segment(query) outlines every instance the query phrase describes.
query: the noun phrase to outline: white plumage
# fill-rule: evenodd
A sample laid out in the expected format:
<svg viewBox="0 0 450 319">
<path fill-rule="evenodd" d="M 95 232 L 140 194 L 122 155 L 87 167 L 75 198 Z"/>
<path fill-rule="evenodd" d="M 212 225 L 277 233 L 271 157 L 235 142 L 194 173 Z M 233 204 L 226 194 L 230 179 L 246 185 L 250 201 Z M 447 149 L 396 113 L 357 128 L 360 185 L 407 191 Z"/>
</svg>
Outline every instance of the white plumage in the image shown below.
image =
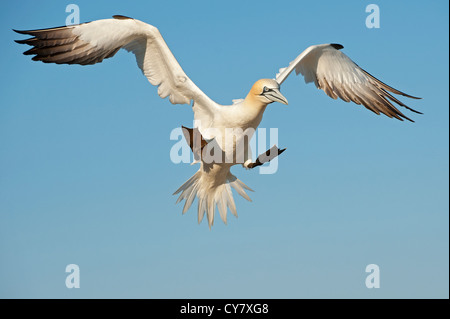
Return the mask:
<svg viewBox="0 0 450 319">
<path fill-rule="evenodd" d="M 279 92 L 280 86 L 293 71 L 304 76 L 305 82 L 314 82 L 316 86 L 334 99 L 339 98 L 361 104 L 377 114 L 381 113 L 401 120 L 406 119 L 411 120 L 399 111 L 391 102 L 395 103 L 417 113 L 387 92 L 414 98 L 387 85 L 372 76 L 358 66 L 340 50 L 343 46 L 336 44 L 325 44 L 310 46 L 285 68 L 281 68 L 275 79 L 263 79 L 256 82 L 245 99 L 233 100 L 233 104 L 226 106 L 220 105 L 213 101 L 196 86 L 185 73 L 171 52 L 157 28 L 138 20 L 122 16 L 114 16 L 113 19 L 99 20 L 83 24 L 56 28 L 15 32 L 33 36 L 29 39 L 15 41 L 33 46 L 25 55 L 34 55 L 33 60 L 47 63 L 88 65 L 100 62 L 104 59 L 112 57 L 121 48 L 131 52 L 135 55 L 137 64 L 152 85 L 158 86 L 158 93 L 161 98 L 169 97 L 171 104 L 192 104 L 196 126 L 206 144 L 199 152 L 204 155 L 203 149 L 215 146 L 224 158 L 233 158 L 230 162 L 217 161 L 207 162 L 205 156 L 201 158 L 199 171 L 178 189 L 175 193 L 180 195 L 177 201 L 185 200 L 183 214 L 189 209 L 195 198 L 198 198 L 198 220 L 200 224 L 206 211 L 209 226 L 213 225 L 216 206 L 223 221 L 226 222 L 228 209 L 237 216 L 236 208 L 231 189 L 233 187 L 243 198 L 250 199 L 244 190 L 252 190 L 229 172 L 231 166 L 240 164 L 247 168 L 253 168 L 276 157 L 283 151 L 275 147 L 253 162 L 249 143 L 254 131 L 258 127 L 268 103 L 277 102 L 287 104 L 287 99 Z M 234 139 L 230 139 L 229 129 L 235 130 Z M 192 144 L 191 148 L 196 152 Z"/>
</svg>

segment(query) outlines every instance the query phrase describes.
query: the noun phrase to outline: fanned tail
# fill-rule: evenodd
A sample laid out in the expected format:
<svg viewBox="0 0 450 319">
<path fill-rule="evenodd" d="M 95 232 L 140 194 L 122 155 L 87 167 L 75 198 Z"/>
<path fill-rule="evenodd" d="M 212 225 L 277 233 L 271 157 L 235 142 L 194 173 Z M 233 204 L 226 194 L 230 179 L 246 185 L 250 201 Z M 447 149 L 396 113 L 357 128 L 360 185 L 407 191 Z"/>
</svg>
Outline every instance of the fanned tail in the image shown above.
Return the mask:
<svg viewBox="0 0 450 319">
<path fill-rule="evenodd" d="M 215 172 L 206 172 L 201 168 L 197 172 L 182 185 L 174 194 L 175 195 L 181 192 L 176 203 L 180 203 L 184 198 L 185 202 L 182 213 L 186 213 L 191 206 L 195 198 L 198 198 L 198 223 L 201 222 L 206 211 L 209 227 L 213 226 L 215 212 L 217 206 L 221 218 L 226 225 L 227 222 L 227 211 L 230 210 L 233 215 L 237 217 L 237 213 L 235 204 L 232 193 L 231 187 L 235 189 L 240 195 L 249 201 L 252 201 L 245 191 L 246 190 L 254 191 L 229 172 L 229 167 L 227 174 L 218 174 Z"/>
</svg>

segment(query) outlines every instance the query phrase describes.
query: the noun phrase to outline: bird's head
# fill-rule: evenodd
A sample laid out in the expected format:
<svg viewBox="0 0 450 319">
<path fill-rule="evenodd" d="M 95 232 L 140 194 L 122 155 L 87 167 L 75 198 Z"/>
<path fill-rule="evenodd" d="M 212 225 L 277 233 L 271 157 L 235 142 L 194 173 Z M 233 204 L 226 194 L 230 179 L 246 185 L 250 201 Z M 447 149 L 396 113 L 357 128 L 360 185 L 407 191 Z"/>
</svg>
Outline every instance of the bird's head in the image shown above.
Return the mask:
<svg viewBox="0 0 450 319">
<path fill-rule="evenodd" d="M 279 102 L 287 105 L 288 103 L 287 99 L 280 93 L 280 86 L 278 82 L 272 79 L 260 79 L 255 83 L 249 93 L 249 95 L 253 100 L 255 99 L 261 102 L 266 105 L 275 102 Z"/>
</svg>

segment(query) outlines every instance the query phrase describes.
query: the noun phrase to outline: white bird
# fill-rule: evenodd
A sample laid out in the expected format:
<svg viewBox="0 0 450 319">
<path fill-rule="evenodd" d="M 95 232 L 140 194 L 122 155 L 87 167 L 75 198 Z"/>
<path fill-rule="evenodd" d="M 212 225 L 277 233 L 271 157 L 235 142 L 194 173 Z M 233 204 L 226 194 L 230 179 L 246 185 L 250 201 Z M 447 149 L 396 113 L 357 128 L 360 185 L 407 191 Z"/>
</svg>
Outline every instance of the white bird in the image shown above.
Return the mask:
<svg viewBox="0 0 450 319">
<path fill-rule="evenodd" d="M 200 90 L 185 73 L 171 52 L 157 28 L 141 21 L 116 14 L 112 19 L 97 20 L 92 22 L 55 28 L 25 31 L 15 31 L 22 34 L 31 35 L 30 39 L 15 41 L 21 44 L 34 46 L 23 54 L 34 55 L 33 60 L 47 63 L 88 65 L 98 63 L 113 56 L 121 48 L 134 53 L 138 65 L 151 84 L 158 86 L 158 93 L 161 98 L 169 97 L 171 104 L 192 104 L 196 126 L 192 129 L 185 129 L 186 138 L 200 164 L 200 169 L 174 193 L 181 193 L 177 202 L 185 200 L 183 214 L 189 209 L 194 199 L 198 197 L 198 222 L 201 222 L 206 211 L 209 227 L 213 226 L 216 205 L 222 219 L 226 223 L 228 209 L 237 216 L 235 204 L 231 190 L 231 186 L 243 197 L 250 200 L 244 189 L 252 190 L 230 173 L 230 167 L 239 163 L 246 168 L 252 168 L 265 163 L 284 152 L 275 146 L 253 161 L 250 153 L 249 140 L 261 121 L 267 105 L 273 102 L 288 103 L 286 98 L 280 92 L 280 86 L 293 71 L 304 76 L 305 82 L 314 82 L 316 86 L 334 99 L 340 98 L 345 101 L 363 105 L 376 114 L 382 113 L 391 118 L 411 120 L 396 108 L 392 102 L 418 113 L 401 102 L 388 92 L 416 99 L 383 83 L 362 69 L 341 51 L 344 46 L 337 44 L 324 44 L 310 46 L 285 68 L 281 69 L 274 79 L 261 79 L 254 84 L 245 99 L 236 101 L 231 105 L 226 106 L 216 103 Z M 234 138 L 230 138 L 230 133 L 228 129 L 233 129 Z"/>
</svg>

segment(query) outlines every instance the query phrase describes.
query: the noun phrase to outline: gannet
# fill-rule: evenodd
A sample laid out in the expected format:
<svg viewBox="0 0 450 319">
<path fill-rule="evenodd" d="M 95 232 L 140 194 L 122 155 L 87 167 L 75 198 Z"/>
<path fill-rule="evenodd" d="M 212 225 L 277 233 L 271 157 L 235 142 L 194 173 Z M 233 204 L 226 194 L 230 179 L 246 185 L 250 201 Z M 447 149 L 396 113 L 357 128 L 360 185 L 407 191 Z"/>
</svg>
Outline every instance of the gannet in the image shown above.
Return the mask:
<svg viewBox="0 0 450 319">
<path fill-rule="evenodd" d="M 245 99 L 237 100 L 231 105 L 219 105 L 199 89 L 185 73 L 173 55 L 157 28 L 139 20 L 115 14 L 112 19 L 95 20 L 91 22 L 54 28 L 24 31 L 13 31 L 33 37 L 15 42 L 32 46 L 24 55 L 34 55 L 33 60 L 47 63 L 88 65 L 98 63 L 113 56 L 122 48 L 134 54 L 138 65 L 151 84 L 158 87 L 157 92 L 162 99 L 168 97 L 172 104 L 192 104 L 195 125 L 193 129 L 183 128 L 186 138 L 200 165 L 200 169 L 173 194 L 179 194 L 177 203 L 184 199 L 183 215 L 190 207 L 196 197 L 198 201 L 198 222 L 201 222 L 206 211 L 209 228 L 213 225 L 216 206 L 222 219 L 226 224 L 228 209 L 237 217 L 236 208 L 231 189 L 232 187 L 243 197 L 250 200 L 245 190 L 252 190 L 229 171 L 232 166 L 239 164 L 248 169 L 261 165 L 279 155 L 284 151 L 275 146 L 253 161 L 249 141 L 261 121 L 264 112 L 269 104 L 276 102 L 288 105 L 288 100 L 280 93 L 280 86 L 294 70 L 297 75 L 302 74 L 306 83 L 314 82 L 315 86 L 334 99 L 340 99 L 362 105 L 378 115 L 382 113 L 391 118 L 411 120 L 395 107 L 394 103 L 420 114 L 397 99 L 391 93 L 415 99 L 419 98 L 403 93 L 382 82 L 361 68 L 342 52 L 343 46 L 339 44 L 323 44 L 310 46 L 286 67 L 279 70 L 274 79 L 260 79 L 254 83 Z M 238 131 L 230 138 L 230 129 Z M 212 151 L 215 156 L 204 156 Z"/>
</svg>

